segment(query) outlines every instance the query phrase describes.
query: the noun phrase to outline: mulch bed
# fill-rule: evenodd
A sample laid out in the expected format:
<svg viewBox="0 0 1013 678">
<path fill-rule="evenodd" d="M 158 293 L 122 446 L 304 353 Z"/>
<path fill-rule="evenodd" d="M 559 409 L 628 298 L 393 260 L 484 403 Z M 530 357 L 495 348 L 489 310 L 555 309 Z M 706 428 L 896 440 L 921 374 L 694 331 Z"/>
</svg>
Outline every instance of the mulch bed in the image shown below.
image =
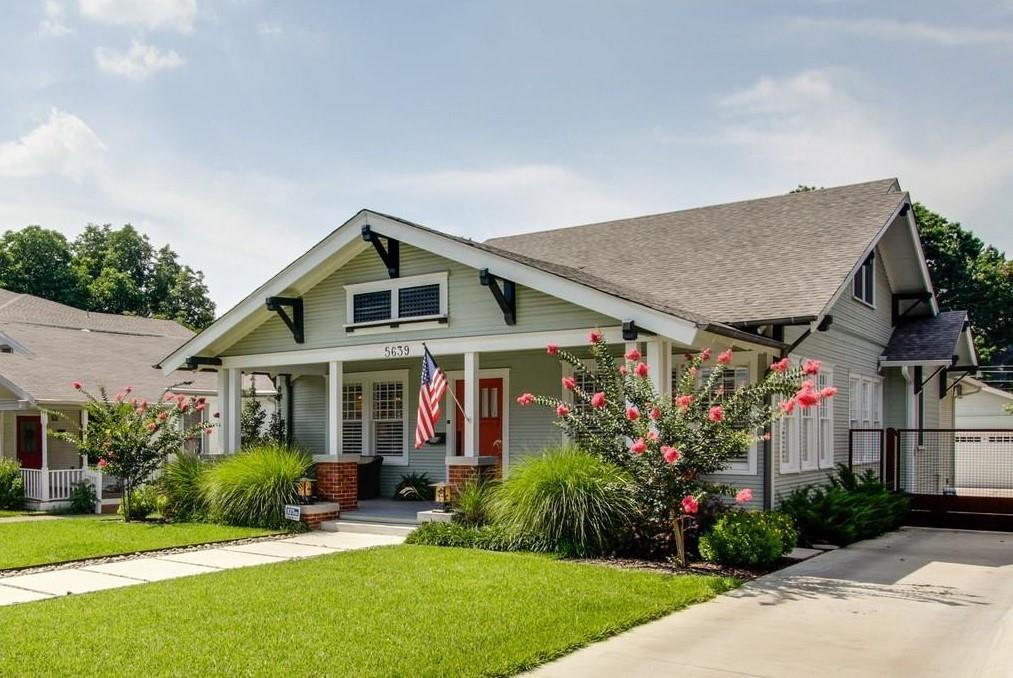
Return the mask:
<svg viewBox="0 0 1013 678">
<path fill-rule="evenodd" d="M 704 561 L 691 561 L 686 569 L 679 567 L 669 560 L 652 560 L 632 558 L 610 557 L 603 558 L 581 559 L 579 562 L 622 569 L 629 569 L 674 575 L 699 574 L 734 577 L 742 581 L 748 581 L 800 562 L 792 559 L 783 558 L 772 567 L 764 569 L 753 569 L 728 567 Z"/>
</svg>

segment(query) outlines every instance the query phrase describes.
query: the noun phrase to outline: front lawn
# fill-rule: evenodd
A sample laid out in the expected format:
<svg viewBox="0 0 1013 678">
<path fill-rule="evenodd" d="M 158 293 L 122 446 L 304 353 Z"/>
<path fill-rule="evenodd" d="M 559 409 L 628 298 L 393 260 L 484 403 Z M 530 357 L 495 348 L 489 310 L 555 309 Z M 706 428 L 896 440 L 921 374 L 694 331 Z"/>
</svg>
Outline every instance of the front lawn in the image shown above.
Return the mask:
<svg viewBox="0 0 1013 678">
<path fill-rule="evenodd" d="M 172 524 L 150 523 L 124 523 L 121 518 L 106 516 L 63 518 L 55 520 L 0 523 L 0 570 L 24 567 L 119 554 L 258 536 L 271 533 L 266 530 L 209 524 L 187 523 Z"/>
<path fill-rule="evenodd" d="M 14 517 L 28 515 L 32 515 L 36 512 L 22 510 L 0 509 L 0 518 L 10 517 Z"/>
<path fill-rule="evenodd" d="M 728 578 L 662 575 L 556 560 L 547 556 L 407 545 L 349 552 L 0 608 L 0 675 L 16 674 L 28 667 L 37 675 L 222 675 L 474 676 L 512 674 L 685 606 L 708 599 L 736 584 Z M 96 630 L 82 642 L 82 629 Z M 37 634 L 24 629 L 45 629 Z"/>
</svg>

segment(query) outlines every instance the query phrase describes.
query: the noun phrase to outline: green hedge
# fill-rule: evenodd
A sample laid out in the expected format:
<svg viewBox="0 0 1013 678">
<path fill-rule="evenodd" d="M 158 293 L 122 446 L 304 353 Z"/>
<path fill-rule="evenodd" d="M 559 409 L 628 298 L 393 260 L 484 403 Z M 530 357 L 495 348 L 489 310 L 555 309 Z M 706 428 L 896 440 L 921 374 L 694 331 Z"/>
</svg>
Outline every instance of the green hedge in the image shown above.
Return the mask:
<svg viewBox="0 0 1013 678">
<path fill-rule="evenodd" d="M 480 549 L 494 551 L 547 551 L 546 545 L 535 538 L 520 536 L 500 526 L 494 525 L 487 525 L 476 527 L 454 522 L 429 522 L 421 525 L 407 536 L 405 541 L 409 544 Z"/>
<path fill-rule="evenodd" d="M 745 567 L 769 567 L 794 548 L 797 542 L 797 533 L 791 518 L 783 513 L 773 513 L 734 511 L 723 516 L 699 542 L 700 555 L 706 560 L 730 566 Z"/>
</svg>

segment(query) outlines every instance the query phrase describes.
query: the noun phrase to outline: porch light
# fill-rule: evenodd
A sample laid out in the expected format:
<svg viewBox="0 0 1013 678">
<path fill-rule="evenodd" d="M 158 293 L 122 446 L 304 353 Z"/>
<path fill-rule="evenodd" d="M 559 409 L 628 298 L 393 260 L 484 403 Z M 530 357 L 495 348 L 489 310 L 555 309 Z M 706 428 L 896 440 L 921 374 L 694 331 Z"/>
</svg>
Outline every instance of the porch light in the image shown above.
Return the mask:
<svg viewBox="0 0 1013 678">
<path fill-rule="evenodd" d="M 447 512 L 452 501 L 453 485 L 447 482 L 439 482 L 431 484 L 434 489 L 435 500 L 438 505 L 436 510 L 443 512 Z"/>
<path fill-rule="evenodd" d="M 310 478 L 305 477 L 298 479 L 296 486 L 296 491 L 301 504 L 309 504 L 313 495 L 313 490 L 314 480 Z"/>
</svg>

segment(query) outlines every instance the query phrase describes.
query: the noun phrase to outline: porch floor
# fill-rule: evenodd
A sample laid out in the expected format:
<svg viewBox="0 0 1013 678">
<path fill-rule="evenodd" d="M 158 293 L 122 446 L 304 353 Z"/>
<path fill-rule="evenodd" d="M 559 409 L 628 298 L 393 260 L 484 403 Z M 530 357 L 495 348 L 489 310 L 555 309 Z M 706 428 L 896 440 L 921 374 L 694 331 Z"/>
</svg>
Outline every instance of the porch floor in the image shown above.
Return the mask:
<svg viewBox="0 0 1013 678">
<path fill-rule="evenodd" d="M 359 500 L 357 510 L 341 511 L 340 519 L 345 520 L 370 523 L 417 524 L 417 512 L 431 510 L 436 508 L 436 502 L 422 501 L 402 501 L 385 498 L 378 498 L 366 500 Z"/>
</svg>

